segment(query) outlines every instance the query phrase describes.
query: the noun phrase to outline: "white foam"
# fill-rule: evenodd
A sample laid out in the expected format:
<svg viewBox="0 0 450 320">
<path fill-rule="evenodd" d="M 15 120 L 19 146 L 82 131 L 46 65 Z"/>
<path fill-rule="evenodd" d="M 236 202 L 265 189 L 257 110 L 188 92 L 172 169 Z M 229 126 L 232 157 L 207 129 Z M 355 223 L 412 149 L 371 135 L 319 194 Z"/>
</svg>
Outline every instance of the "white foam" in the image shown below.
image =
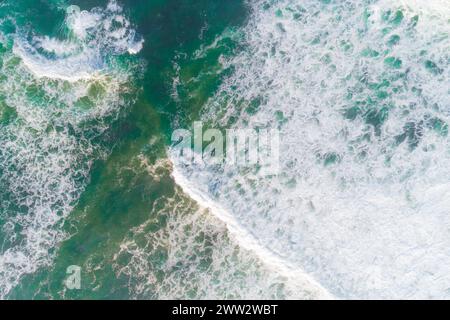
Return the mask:
<svg viewBox="0 0 450 320">
<path fill-rule="evenodd" d="M 62 41 L 48 36 L 41 37 L 35 36 L 33 40 L 35 44 L 36 48 L 38 48 L 50 53 L 54 53 L 56 56 L 61 57 L 72 55 L 81 49 L 77 43 L 67 40 Z"/>
<path fill-rule="evenodd" d="M 436 125 L 427 122 L 434 118 L 449 124 L 450 93 L 448 89 L 449 77 L 449 6 L 447 1 L 332 1 L 328 4 L 318 1 L 284 0 L 265 7 L 265 1 L 252 2 L 253 16 L 244 30 L 246 51 L 224 63 L 235 68 L 234 74 L 226 80 L 215 96 L 203 108 L 204 119 L 220 125 L 227 124 L 231 115 L 238 119 L 237 128 L 260 126 L 280 127 L 282 140 L 281 159 L 282 174 L 277 177 L 266 177 L 254 172 L 241 172 L 237 169 L 213 170 L 179 167 L 179 174 L 202 194 L 220 204 L 248 234 L 254 235 L 259 245 L 276 254 L 280 260 L 310 275 L 338 298 L 446 298 L 450 295 L 448 288 L 450 258 L 446 253 L 449 244 L 450 208 L 448 201 L 442 199 L 449 191 L 449 136 L 438 132 Z M 256 115 L 245 113 L 245 106 L 257 99 L 262 102 Z M 363 111 L 352 120 L 344 116 L 346 110 L 358 105 Z M 381 121 L 382 106 L 389 110 L 387 118 Z M 382 123 L 375 128 L 373 116 Z M 370 109 L 379 111 L 370 115 Z M 403 133 L 405 140 L 398 142 Z"/>
<path fill-rule="evenodd" d="M 0 182 L 2 189 L 0 196 L 1 237 L 0 250 L 0 298 L 5 298 L 12 289 L 18 285 L 23 277 L 51 265 L 57 252 L 57 246 L 68 237 L 63 227 L 64 221 L 71 212 L 89 180 L 90 169 L 94 160 L 106 157 L 111 149 L 91 140 L 101 136 L 119 114 L 121 109 L 132 103 L 129 97 L 123 98 L 123 92 L 133 92 L 133 70 L 118 67 L 114 62 L 118 55 L 127 53 L 122 43 L 117 47 L 102 33 L 105 29 L 89 30 L 86 26 L 87 38 L 71 38 L 60 40 L 36 35 L 28 42 L 19 31 L 16 35 L 1 35 L 15 42 L 13 49 L 1 53 L 0 77 L 0 103 L 10 109 L 16 117 L 0 126 Z M 101 15 L 98 25 L 114 18 L 117 14 L 108 9 L 97 8 L 84 14 Z M 69 16 L 82 13 L 75 10 L 69 10 Z M 130 68 L 140 62 L 130 62 Z"/>
<path fill-rule="evenodd" d="M 158 198 L 149 209 L 147 221 L 132 229 L 121 243 L 120 249 L 114 256 L 112 266 L 119 282 L 127 284 L 131 299 L 293 299 L 297 298 L 312 299 L 319 297 L 317 288 L 280 274 L 262 262 L 255 253 L 244 248 L 229 231 L 225 223 L 215 216 L 210 210 L 200 206 L 177 186 L 173 191 Z M 132 160 L 134 173 L 141 175 L 147 175 L 157 182 L 170 180 L 172 164 L 168 159 L 159 160 L 152 164 L 142 155 Z M 87 272 L 105 268 L 105 261 L 88 267 Z"/>
<path fill-rule="evenodd" d="M 36 77 L 45 77 L 53 79 L 59 79 L 69 81 L 76 81 L 90 79 L 103 69 L 103 62 L 97 51 L 93 50 L 87 50 L 77 55 L 59 59 L 50 59 L 40 55 L 34 48 L 23 42 L 17 39 L 14 44 L 13 52 L 18 56 L 20 56 L 24 64 Z M 61 44 L 59 44 L 60 49 L 61 51 Z"/>
<path fill-rule="evenodd" d="M 268 248 L 261 244 L 257 238 L 239 224 L 234 216 L 226 211 L 221 205 L 211 200 L 207 195 L 196 188 L 175 166 L 172 173 L 174 180 L 183 190 L 187 195 L 198 203 L 201 207 L 206 208 L 227 226 L 229 232 L 240 247 L 245 249 L 256 255 L 263 263 L 269 266 L 271 270 L 276 272 L 287 279 L 288 284 L 294 283 L 300 288 L 316 299 L 331 299 L 333 296 L 312 278 L 300 269 L 293 266 L 288 262 L 284 260 L 275 252 L 273 252 Z M 300 295 L 299 299 L 306 297 Z"/>
<path fill-rule="evenodd" d="M 114 1 L 110 1 L 106 9 L 95 8 L 90 11 L 82 10 L 76 6 L 68 6 L 67 15 L 65 22 L 71 36 L 66 40 L 60 40 L 46 36 L 42 37 L 35 36 L 32 43 L 22 37 L 17 36 L 14 43 L 14 53 L 20 57 L 25 65 L 38 77 L 44 77 L 69 81 L 85 80 L 97 76 L 107 68 L 108 62 L 106 58 L 109 53 L 122 54 L 126 52 L 130 54 L 136 54 L 141 51 L 144 41 L 137 36 L 128 19 L 123 16 L 121 7 Z M 38 51 L 38 49 L 44 50 L 44 54 Z M 47 56 L 51 52 L 56 56 Z"/>
</svg>

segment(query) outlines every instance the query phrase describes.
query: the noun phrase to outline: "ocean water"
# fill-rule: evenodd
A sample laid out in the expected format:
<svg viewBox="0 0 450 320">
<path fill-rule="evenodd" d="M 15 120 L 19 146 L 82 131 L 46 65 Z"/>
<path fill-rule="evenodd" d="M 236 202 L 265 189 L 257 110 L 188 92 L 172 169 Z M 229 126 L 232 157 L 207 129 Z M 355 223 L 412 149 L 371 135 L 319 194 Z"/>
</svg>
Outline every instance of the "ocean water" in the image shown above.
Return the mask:
<svg viewBox="0 0 450 320">
<path fill-rule="evenodd" d="M 247 299 L 450 298 L 450 184 L 448 124 L 450 120 L 450 3 L 446 0 L 228 0 L 45 0 L 0 0 L 0 299 Z M 194 121 L 202 121 L 209 127 L 225 129 L 274 128 L 280 131 L 280 173 L 268 175 L 258 168 L 185 165 L 170 139 L 175 128 L 191 129 Z M 74 290 L 65 285 L 69 266 L 80 266 L 81 287 Z"/>
</svg>

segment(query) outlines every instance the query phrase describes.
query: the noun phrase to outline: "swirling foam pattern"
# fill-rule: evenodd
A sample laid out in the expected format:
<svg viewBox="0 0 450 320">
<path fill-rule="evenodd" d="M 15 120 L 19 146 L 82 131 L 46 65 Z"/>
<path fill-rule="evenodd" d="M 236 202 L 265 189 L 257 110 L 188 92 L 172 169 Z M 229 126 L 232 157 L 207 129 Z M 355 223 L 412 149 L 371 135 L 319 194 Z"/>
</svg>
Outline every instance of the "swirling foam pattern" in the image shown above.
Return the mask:
<svg viewBox="0 0 450 320">
<path fill-rule="evenodd" d="M 142 41 L 137 36 L 116 2 L 111 0 L 106 8 L 96 8 L 89 11 L 82 11 L 76 6 L 68 6 L 61 35 L 56 38 L 44 35 L 15 23 L 14 10 L 7 10 L 11 3 L 3 2 L 0 8 L 0 215 L 0 298 L 5 297 L 12 288 L 17 285 L 22 277 L 50 264 L 56 253 L 56 246 L 68 236 L 63 230 L 64 220 L 71 211 L 89 179 L 89 171 L 94 160 L 105 157 L 111 148 L 101 142 L 110 125 L 132 101 L 123 99 L 124 95 L 133 91 L 133 79 L 131 70 L 137 66 L 136 59 L 132 60 L 129 54 L 137 53 L 142 46 Z"/>
</svg>

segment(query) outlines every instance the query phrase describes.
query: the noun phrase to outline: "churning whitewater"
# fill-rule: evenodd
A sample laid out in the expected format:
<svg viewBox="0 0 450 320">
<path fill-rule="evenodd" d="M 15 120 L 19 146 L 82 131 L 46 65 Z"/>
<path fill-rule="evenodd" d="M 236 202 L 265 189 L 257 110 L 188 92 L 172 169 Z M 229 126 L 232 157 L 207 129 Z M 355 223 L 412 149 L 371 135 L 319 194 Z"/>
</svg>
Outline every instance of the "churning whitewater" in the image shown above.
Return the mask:
<svg viewBox="0 0 450 320">
<path fill-rule="evenodd" d="M 182 179 L 195 187 L 193 194 L 202 194 L 228 212 L 245 232 L 254 236 L 256 241 L 287 264 L 307 273 L 333 295 L 340 298 L 449 298 L 450 257 L 448 253 L 450 220 L 449 145 L 448 131 L 450 99 L 450 3 L 444 0 L 428 0 L 397 1 L 387 0 L 344 1 L 283 0 L 279 1 L 249 1 L 252 11 L 250 20 L 242 32 L 244 51 L 234 57 L 221 59 L 222 68 L 234 70 L 203 108 L 203 120 L 216 127 L 253 128 L 279 128 L 281 135 L 281 175 L 263 175 L 257 170 L 241 170 L 228 167 L 200 167 L 185 166 L 176 151 L 172 150 L 172 158 Z"/>
<path fill-rule="evenodd" d="M 450 2 L 446 0 L 241 0 L 230 1 L 166 0 L 0 0 L 0 299 L 389 299 L 450 298 L 450 134 Z M 201 120 L 205 128 L 224 130 L 276 130 L 280 137 L 279 172 L 269 172 L 259 165 L 246 167 L 186 162 L 171 137 L 176 129 L 188 130 Z M 81 269 L 80 289 L 74 290 L 65 283 L 71 265 Z"/>
<path fill-rule="evenodd" d="M 0 298 L 4 298 L 12 288 L 18 285 L 22 277 L 51 264 L 55 255 L 55 247 L 68 236 L 63 230 L 63 224 L 89 180 L 89 172 L 94 160 L 106 157 L 110 147 L 101 144 L 101 136 L 108 128 L 108 120 L 118 117 L 121 110 L 131 103 L 121 98 L 127 91 L 131 92 L 132 73 L 127 65 L 119 61 L 118 56 L 129 51 L 137 52 L 142 45 L 142 40 L 137 38 L 128 21 L 122 14 L 122 10 L 115 1 L 111 1 L 106 8 L 83 12 L 76 6 L 67 7 L 63 31 L 64 39 L 50 38 L 39 34 L 29 27 L 16 24 L 13 4 L 8 2 L 1 4 L 2 13 L 6 12 L 5 16 L 0 16 L 0 129 L 0 225 L 1 229 L 0 268 Z"/>
</svg>

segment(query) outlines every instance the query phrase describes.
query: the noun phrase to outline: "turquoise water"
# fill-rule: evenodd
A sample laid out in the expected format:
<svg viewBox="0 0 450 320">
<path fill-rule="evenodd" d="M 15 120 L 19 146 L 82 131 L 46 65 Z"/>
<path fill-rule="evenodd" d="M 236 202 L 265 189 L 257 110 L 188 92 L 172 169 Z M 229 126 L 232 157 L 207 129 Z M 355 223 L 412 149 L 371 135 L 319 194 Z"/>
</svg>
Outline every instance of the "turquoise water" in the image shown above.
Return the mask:
<svg viewBox="0 0 450 320">
<path fill-rule="evenodd" d="M 0 299 L 98 299 L 381 298 L 449 298 L 449 168 L 448 130 L 450 99 L 450 5 L 446 0 L 376 1 L 260 0 L 248 1 L 182 0 L 62 1 L 0 0 Z M 219 129 L 266 127 L 281 131 L 280 174 L 268 175 L 255 168 L 183 166 L 171 142 L 172 131 L 181 128 L 189 129 L 198 120 Z M 69 266 L 80 266 L 81 286 L 77 290 L 65 286 Z"/>
</svg>

